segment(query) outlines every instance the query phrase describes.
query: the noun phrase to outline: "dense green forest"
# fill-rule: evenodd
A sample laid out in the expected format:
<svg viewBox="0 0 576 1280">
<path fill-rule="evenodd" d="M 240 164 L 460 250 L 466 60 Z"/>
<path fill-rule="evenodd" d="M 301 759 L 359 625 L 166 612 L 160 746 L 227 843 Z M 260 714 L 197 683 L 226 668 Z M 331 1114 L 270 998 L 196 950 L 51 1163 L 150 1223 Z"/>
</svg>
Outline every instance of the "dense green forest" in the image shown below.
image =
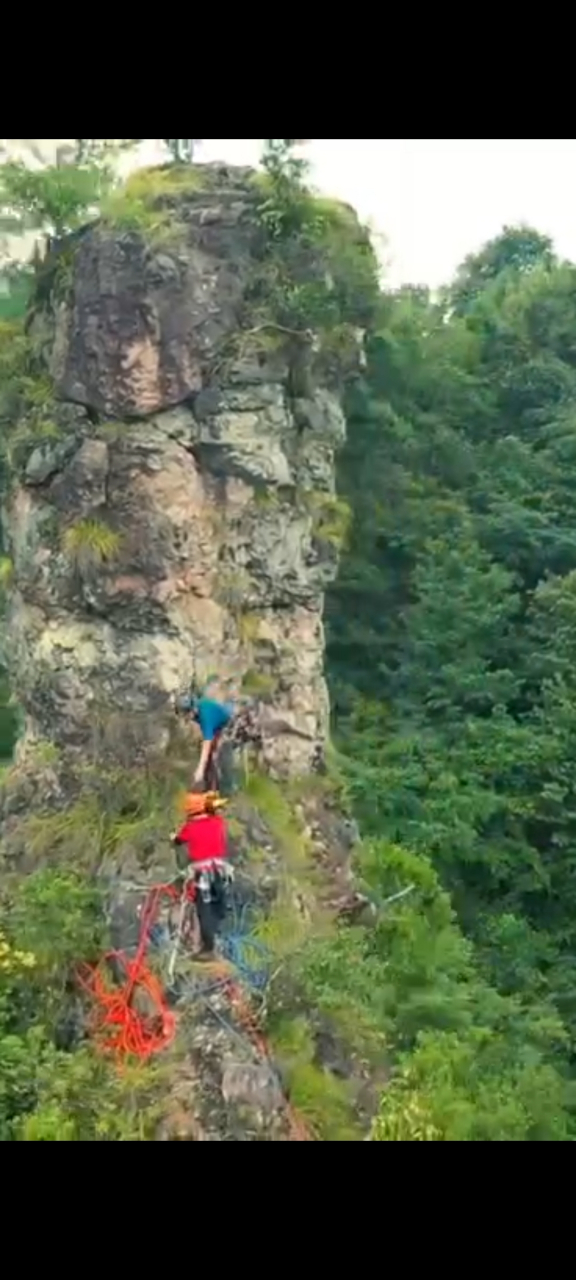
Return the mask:
<svg viewBox="0 0 576 1280">
<path fill-rule="evenodd" d="M 414 975 L 415 1001 L 423 999 L 418 1036 L 406 1041 L 409 1082 L 436 1128 L 449 1137 L 574 1138 L 572 1078 L 576 1045 L 576 667 L 576 267 L 556 260 L 549 240 L 528 228 L 510 228 L 464 264 L 440 301 L 413 287 L 383 297 L 365 379 L 349 391 L 349 441 L 340 462 L 339 488 L 354 510 L 351 542 L 328 606 L 330 671 L 337 733 L 347 759 L 349 790 L 365 834 L 393 843 L 433 868 L 454 907 L 455 921 L 423 942 L 417 915 L 412 922 L 424 976 L 437 975 L 426 992 Z"/>
<path fill-rule="evenodd" d="M 576 672 L 576 266 L 558 261 L 548 240 L 530 228 L 510 228 L 465 263 L 439 299 L 416 287 L 374 296 L 363 259 L 358 288 L 368 290 L 367 368 L 347 382 L 348 442 L 340 458 L 338 488 L 353 514 L 338 579 L 327 598 L 328 673 L 331 687 L 339 791 L 361 826 L 356 872 L 381 908 L 371 928 L 347 927 L 306 943 L 291 960 L 291 976 L 309 1005 L 328 1014 L 356 1051 L 386 1081 L 374 1140 L 572 1141 L 576 1132 Z M 83 1045 L 72 1054 L 63 1050 L 62 1011 L 72 959 L 97 952 L 103 941 L 97 894 L 77 873 L 42 869 L 23 882 L 0 917 L 0 1140 L 120 1140 L 153 1135 L 153 1071 L 117 1079 Z M 72 182 L 54 170 L 36 178 L 47 196 L 34 225 L 44 226 L 42 209 L 64 209 L 63 229 L 77 224 L 96 195 L 99 180 Z M 275 175 L 283 204 L 274 226 L 302 234 L 302 167 L 294 164 Z M 26 306 L 27 282 L 17 273 L 0 303 L 7 342 Z M 327 1134 L 352 1136 L 339 1094 L 325 1099 Z M 29 187 L 12 165 L 5 176 L 11 203 L 31 201 Z M 15 724 L 0 688 L 0 754 L 7 752 Z"/>
</svg>

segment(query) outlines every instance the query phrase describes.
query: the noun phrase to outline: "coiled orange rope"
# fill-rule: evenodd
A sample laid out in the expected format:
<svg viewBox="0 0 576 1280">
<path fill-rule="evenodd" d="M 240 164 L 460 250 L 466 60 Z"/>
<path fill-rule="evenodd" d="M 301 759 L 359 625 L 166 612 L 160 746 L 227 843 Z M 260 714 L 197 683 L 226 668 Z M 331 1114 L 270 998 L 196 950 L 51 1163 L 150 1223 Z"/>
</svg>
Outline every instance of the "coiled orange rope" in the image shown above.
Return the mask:
<svg viewBox="0 0 576 1280">
<path fill-rule="evenodd" d="M 134 1056 L 144 1060 L 168 1047 L 175 1038 L 177 1022 L 176 1017 L 167 1004 L 162 984 L 143 962 L 162 897 L 177 899 L 178 891 L 172 883 L 152 886 L 142 910 L 139 938 L 135 956 L 132 961 L 123 951 L 109 951 L 96 966 L 81 966 L 78 972 L 79 983 L 95 1004 L 89 1023 L 93 1035 L 102 1050 L 121 1057 Z M 229 978 L 223 982 L 222 990 L 226 993 L 238 1021 L 261 1057 L 270 1062 L 268 1044 L 238 983 Z M 293 1141 L 314 1141 L 314 1136 L 286 1100 L 286 1111 Z M 115 963 L 126 974 L 123 986 L 111 986 L 104 972 L 106 966 Z M 188 900 L 193 901 L 195 895 L 194 886 L 188 882 L 185 889 Z M 145 1001 L 148 1007 L 145 1014 L 134 1006 L 137 999 L 140 1005 Z"/>
<path fill-rule="evenodd" d="M 144 959 L 150 935 L 162 897 L 167 896 L 173 899 L 178 895 L 174 886 L 162 884 L 153 887 L 148 895 L 142 912 L 139 939 L 136 954 L 132 961 L 123 951 L 109 951 L 96 966 L 81 966 L 78 972 L 79 983 L 95 1003 L 90 1020 L 90 1028 L 102 1050 L 124 1056 L 132 1055 L 144 1060 L 167 1047 L 174 1040 L 176 1029 L 176 1017 L 168 1006 L 162 985 L 145 964 Z M 123 986 L 111 986 L 106 978 L 105 966 L 115 962 L 123 971 L 126 977 Z M 145 1003 L 146 1012 L 140 1012 Z"/>
</svg>

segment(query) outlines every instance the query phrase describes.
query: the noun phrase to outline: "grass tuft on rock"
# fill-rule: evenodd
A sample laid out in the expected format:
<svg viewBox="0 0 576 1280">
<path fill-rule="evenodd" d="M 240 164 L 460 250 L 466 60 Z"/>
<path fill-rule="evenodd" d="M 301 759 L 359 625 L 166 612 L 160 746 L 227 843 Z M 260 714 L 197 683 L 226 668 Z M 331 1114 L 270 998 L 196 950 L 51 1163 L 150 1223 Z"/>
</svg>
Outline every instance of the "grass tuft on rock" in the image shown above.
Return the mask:
<svg viewBox="0 0 576 1280">
<path fill-rule="evenodd" d="M 147 239 L 158 244 L 167 243 L 173 235 L 178 235 L 179 224 L 174 218 L 173 204 L 184 195 L 202 190 L 207 182 L 205 171 L 199 166 L 173 166 L 143 168 L 130 176 L 122 187 L 111 192 L 103 202 L 101 211 L 104 224 L 116 229 L 140 232 Z"/>
<path fill-rule="evenodd" d="M 95 519 L 86 519 L 77 522 L 64 531 L 62 538 L 62 548 L 66 556 L 79 568 L 96 567 L 114 559 L 120 550 L 121 536 L 102 522 Z"/>
</svg>

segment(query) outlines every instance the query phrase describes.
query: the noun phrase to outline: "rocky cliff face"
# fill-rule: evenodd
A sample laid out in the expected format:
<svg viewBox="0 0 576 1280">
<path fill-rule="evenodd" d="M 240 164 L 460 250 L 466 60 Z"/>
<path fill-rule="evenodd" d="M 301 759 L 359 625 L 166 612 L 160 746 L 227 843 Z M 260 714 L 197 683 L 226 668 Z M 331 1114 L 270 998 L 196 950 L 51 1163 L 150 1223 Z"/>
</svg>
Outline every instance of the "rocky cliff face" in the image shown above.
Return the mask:
<svg viewBox="0 0 576 1280">
<path fill-rule="evenodd" d="M 177 1042 L 164 1058 L 163 1119 L 158 1138 L 214 1141 L 295 1140 L 300 1135 L 285 1094 L 309 1101 L 315 1137 L 362 1137 L 374 1105 L 365 1060 L 352 1042 L 344 1049 L 297 963 L 306 940 L 329 936 L 337 919 L 364 906 L 351 891 L 350 852 L 356 833 L 342 817 L 332 778 L 309 776 L 329 728 L 323 670 L 322 594 L 334 573 L 347 513 L 334 494 L 334 456 L 345 430 L 336 387 L 342 360 L 358 360 L 357 330 L 375 273 L 370 247 L 350 210 L 323 209 L 304 194 L 287 211 L 266 200 L 251 171 L 208 167 L 140 175 L 101 220 L 56 248 L 41 274 L 26 334 L 0 327 L 0 408 L 5 546 L 11 562 L 10 584 L 3 561 L 0 587 L 9 595 L 3 647 L 24 722 L 16 763 L 2 780 L 0 866 L 4 892 L 46 863 L 56 875 L 64 864 L 96 884 L 112 946 L 134 952 L 147 891 L 175 875 L 170 842 L 178 790 L 188 784 L 198 749 L 172 715 L 170 693 L 216 672 L 259 700 L 264 734 L 262 769 L 251 765 L 227 812 L 236 869 L 235 907 L 251 917 L 250 933 L 266 943 L 268 977 L 258 1023 L 277 1038 L 259 1046 L 224 992 L 199 997 L 187 957 L 180 956 Z M 75 1044 L 86 1034 L 86 1010 L 74 995 Z M 75 900 L 62 899 L 66 928 L 73 933 Z M 332 254 L 318 246 L 327 222 L 333 233 Z M 85 934 L 79 928 L 74 964 L 84 956 Z"/>
<path fill-rule="evenodd" d="M 216 672 L 272 705 L 276 728 L 266 737 L 265 758 L 269 768 L 303 773 L 327 733 L 328 702 L 323 675 L 323 591 L 336 569 L 339 507 L 334 495 L 334 453 L 346 430 L 338 398 L 316 367 L 315 332 L 290 333 L 253 306 L 254 274 L 258 251 L 253 174 L 208 166 L 200 184 L 167 199 L 171 230 L 159 248 L 138 232 L 103 223 L 81 234 L 55 264 L 51 286 L 30 328 L 34 348 L 53 380 L 55 398 L 48 392 L 18 455 L 20 467 L 5 504 L 4 523 L 14 569 L 5 658 L 25 716 L 25 744 L 46 737 L 58 746 L 85 747 L 101 717 L 116 709 L 142 715 L 159 746 L 166 731 L 164 716 L 171 692 Z"/>
</svg>

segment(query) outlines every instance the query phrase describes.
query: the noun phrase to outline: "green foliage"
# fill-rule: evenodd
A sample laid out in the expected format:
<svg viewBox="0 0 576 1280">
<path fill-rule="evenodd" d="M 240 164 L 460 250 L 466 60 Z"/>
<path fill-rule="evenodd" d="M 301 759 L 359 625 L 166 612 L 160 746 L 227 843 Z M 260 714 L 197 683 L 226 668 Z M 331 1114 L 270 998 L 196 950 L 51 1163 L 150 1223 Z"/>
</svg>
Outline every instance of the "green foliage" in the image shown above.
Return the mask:
<svg viewBox="0 0 576 1280">
<path fill-rule="evenodd" d="M 261 235 L 259 246 L 260 266 L 254 277 L 248 299 L 251 324 L 257 328 L 271 323 L 287 333 L 307 339 L 312 332 L 319 338 L 326 372 L 342 373 L 351 357 L 357 359 L 358 344 L 357 329 L 373 319 L 378 296 L 377 264 L 368 234 L 360 225 L 353 211 L 339 203 L 315 198 L 305 185 L 307 163 L 292 156 L 290 140 L 268 140 L 262 160 L 264 172 L 255 178 L 259 195 L 256 212 Z"/>
<path fill-rule="evenodd" d="M 31 297 L 33 288 L 33 272 L 27 267 L 14 264 L 0 273 L 0 321 L 9 321 L 20 320 L 25 317 Z"/>
<path fill-rule="evenodd" d="M 18 732 L 18 716 L 16 708 L 12 701 L 9 683 L 5 673 L 0 669 L 0 761 L 7 761 L 11 759 Z"/>
<path fill-rule="evenodd" d="M 491 241 L 477 254 L 469 256 L 459 269 L 455 282 L 447 294 L 448 305 L 458 314 L 466 314 L 487 286 L 501 279 L 503 275 L 524 275 L 538 267 L 551 268 L 554 264 L 554 254 L 551 240 L 528 226 L 516 227 L 505 227 L 500 235 Z"/>
<path fill-rule="evenodd" d="M 135 146 L 143 140 L 138 139 L 120 140 L 82 140 L 76 139 L 74 162 L 79 165 L 88 163 L 99 164 L 110 162 Z"/>
<path fill-rule="evenodd" d="M 497 1034 L 494 1028 L 478 1028 L 469 1036 L 427 1034 L 421 1035 L 416 1052 L 410 1057 L 410 1066 L 397 1077 L 384 1093 L 372 1137 L 378 1141 L 575 1141 L 576 1135 L 568 1117 L 567 1108 L 573 1109 L 576 1098 L 575 1090 L 552 1068 L 535 1060 L 533 1051 L 520 1052 L 512 1064 L 506 1036 Z"/>
<path fill-rule="evenodd" d="M 351 528 L 352 513 L 349 504 L 341 499 L 323 492 L 305 491 L 301 495 L 301 500 L 305 508 L 312 516 L 313 535 L 321 543 L 325 543 L 340 551 L 345 545 Z"/>
<path fill-rule="evenodd" d="M 119 1074 L 113 1065 L 97 1056 L 88 1044 L 77 1042 L 82 1033 L 82 1020 L 78 1024 L 78 998 L 72 981 L 77 964 L 97 958 L 106 942 L 100 901 L 92 885 L 78 873 L 41 869 L 23 881 L 4 911 L 0 926 L 0 1141 L 145 1141 L 153 1138 L 158 1118 L 159 1074 L 149 1068 L 129 1067 Z M 66 1026 L 75 1028 L 67 1051 L 60 1046 Z"/>
<path fill-rule="evenodd" d="M 257 614 L 249 610 L 244 610 L 238 614 L 238 627 L 241 643 L 248 644 L 255 642 L 258 638 L 260 632 L 261 620 Z"/>
<path fill-rule="evenodd" d="M 178 795 L 189 778 L 189 763 L 176 761 L 169 756 L 149 761 L 138 738 L 138 726 L 133 725 L 129 713 L 124 713 L 114 725 L 108 716 L 102 730 L 95 723 L 95 753 L 99 762 L 82 766 L 76 800 L 60 810 L 46 809 L 29 814 L 21 823 L 21 838 L 29 854 L 42 863 L 47 859 L 62 866 L 81 867 L 83 874 L 95 872 L 112 857 L 134 856 L 144 864 L 154 853 L 159 841 L 166 840 L 167 816 L 174 808 Z M 49 762 L 45 759 L 36 761 L 38 767 Z M 101 759 L 106 758 L 107 767 L 103 767 Z M 124 751 L 124 762 L 118 760 Z M 137 763 L 139 756 L 143 757 L 143 763 Z"/>
<path fill-rule="evenodd" d="M 34 350 L 33 345 L 26 334 L 22 319 L 0 320 L 0 459 L 2 463 L 1 483 L 5 490 L 14 474 L 24 463 L 35 445 L 60 438 L 61 432 L 53 417 L 54 409 L 53 385 Z"/>
<path fill-rule="evenodd" d="M 62 548 L 66 556 L 81 570 L 98 567 L 114 559 L 120 550 L 121 538 L 119 534 L 97 519 L 85 519 L 77 522 L 64 531 L 62 539 Z"/>
<path fill-rule="evenodd" d="M 269 831 L 277 851 L 276 895 L 272 905 L 257 927 L 257 935 L 281 964 L 294 955 L 312 930 L 319 927 L 321 916 L 317 910 L 313 911 L 313 895 L 317 885 L 317 878 L 311 857 L 310 844 L 300 816 L 296 814 L 293 796 L 288 788 L 279 784 L 260 772 L 254 771 L 246 780 L 245 790 L 248 800 Z"/>
<path fill-rule="evenodd" d="M 153 1141 L 162 1110 L 159 1094 L 159 1073 L 149 1066 L 124 1068 L 121 1075 L 85 1046 L 71 1054 L 59 1054 L 55 1051 L 45 1053 L 39 1065 L 35 1086 L 35 1106 L 23 1116 L 15 1130 L 15 1141 Z"/>
<path fill-rule="evenodd" d="M 264 701 L 270 700 L 273 696 L 277 686 L 277 681 L 271 676 L 265 673 L 254 670 L 249 670 L 243 675 L 241 687 L 242 692 L 248 696 L 260 698 Z"/>
<path fill-rule="evenodd" d="M 38 971 L 51 977 L 77 963 L 79 956 L 87 960 L 97 959 L 104 942 L 100 899 L 93 886 L 75 870 L 55 870 L 42 868 L 22 881 L 11 908 L 10 926 L 20 945 L 34 954 Z"/>
<path fill-rule="evenodd" d="M 373 1135 L 379 1140 L 574 1140 L 573 1058 L 576 1035 L 573 880 L 576 800 L 573 783 L 575 732 L 574 641 L 576 364 L 572 337 L 576 323 L 576 267 L 555 261 L 548 240 L 527 228 L 510 229 L 463 265 L 454 285 L 436 305 L 424 290 L 405 289 L 382 298 L 376 332 L 369 338 L 367 377 L 348 392 L 349 435 L 341 458 L 340 489 L 355 514 L 338 581 L 327 602 L 329 656 L 340 751 L 345 753 L 346 791 L 364 831 L 373 837 L 361 869 L 383 903 L 403 887 L 414 886 L 405 900 L 386 909 L 373 931 L 373 962 L 383 966 L 374 1023 L 385 1030 L 395 1070 Z M 338 986 L 336 966 L 326 960 L 323 1000 L 336 1010 L 349 997 Z M 355 992 L 357 1007 L 369 1007 L 366 995 Z"/>
<path fill-rule="evenodd" d="M 312 1032 L 303 1016 L 289 1020 L 285 1019 L 278 1022 L 271 1032 L 270 1040 L 284 1078 L 292 1104 L 318 1139 L 325 1141 L 355 1141 L 362 1137 L 362 1131 L 355 1117 L 353 1096 L 349 1085 L 316 1062 L 316 1049 Z"/>
<path fill-rule="evenodd" d="M 294 869 L 306 865 L 308 855 L 307 842 L 289 799 L 283 787 L 262 773 L 254 772 L 249 779 L 246 786 L 246 794 L 270 829 L 285 856 L 287 864 Z"/>
<path fill-rule="evenodd" d="M 175 164 L 187 163 L 191 165 L 193 157 L 194 147 L 200 140 L 195 140 L 190 139 L 186 140 L 164 140 L 172 154 Z"/>
<path fill-rule="evenodd" d="M 139 232 L 155 243 L 168 243 L 179 231 L 179 226 L 174 210 L 174 203 L 185 194 L 202 190 L 207 180 L 205 170 L 197 166 L 184 165 L 141 169 L 131 175 L 121 187 L 110 192 L 102 204 L 101 212 L 104 222 L 115 228 Z"/>
<path fill-rule="evenodd" d="M 91 163 L 81 165 L 52 165 L 33 171 L 21 162 L 10 162 L 0 167 L 0 230 L 18 235 L 30 230 L 42 230 L 59 237 L 77 228 L 97 212 L 101 198 L 112 183 L 111 171 L 104 165 Z"/>
</svg>

